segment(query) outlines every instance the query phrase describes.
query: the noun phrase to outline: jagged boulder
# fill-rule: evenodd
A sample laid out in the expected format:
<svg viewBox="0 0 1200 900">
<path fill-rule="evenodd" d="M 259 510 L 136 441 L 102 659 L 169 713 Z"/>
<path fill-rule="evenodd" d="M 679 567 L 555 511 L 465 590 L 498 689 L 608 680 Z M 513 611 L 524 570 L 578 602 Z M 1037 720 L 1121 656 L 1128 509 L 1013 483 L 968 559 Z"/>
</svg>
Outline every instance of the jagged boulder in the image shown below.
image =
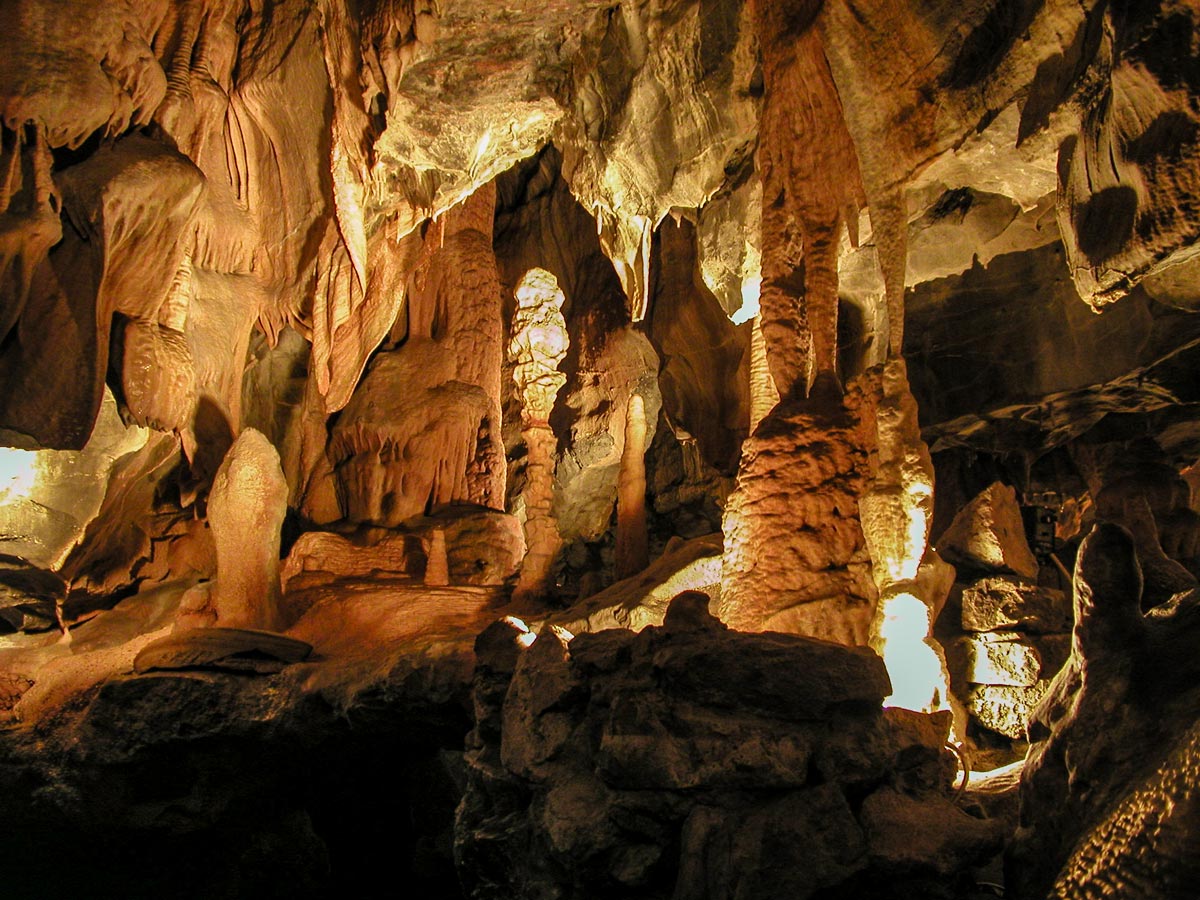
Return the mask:
<svg viewBox="0 0 1200 900">
<path fill-rule="evenodd" d="M 881 661 L 873 652 L 791 635 L 731 632 L 710 614 L 706 595 L 688 591 L 671 602 L 662 626 L 597 632 L 573 638 L 550 625 L 535 636 L 514 619 L 494 624 L 476 641 L 475 729 L 469 738 L 467 790 L 456 821 L 456 854 L 468 897 L 750 898 L 861 897 L 897 884 L 928 897 L 962 887 L 970 865 L 997 851 L 1002 830 L 998 822 L 970 817 L 950 802 L 953 760 L 945 748 L 950 718 L 880 708 L 891 686 Z"/>
<path fill-rule="evenodd" d="M 1037 577 L 1038 563 L 1027 543 L 1015 489 L 998 482 L 991 485 L 960 511 L 938 541 L 938 551 L 948 561 L 955 565 L 993 572 L 1006 572 L 1033 579 Z"/>
</svg>

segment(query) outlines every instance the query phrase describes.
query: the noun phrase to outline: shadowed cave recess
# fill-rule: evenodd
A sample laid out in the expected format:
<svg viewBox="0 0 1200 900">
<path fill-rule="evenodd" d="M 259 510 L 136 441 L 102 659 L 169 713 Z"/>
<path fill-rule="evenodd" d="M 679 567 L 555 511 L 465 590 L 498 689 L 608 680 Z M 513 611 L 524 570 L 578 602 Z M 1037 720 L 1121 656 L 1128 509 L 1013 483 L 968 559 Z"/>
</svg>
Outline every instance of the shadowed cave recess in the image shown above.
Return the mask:
<svg viewBox="0 0 1200 900">
<path fill-rule="evenodd" d="M 1078 900 L 1200 897 L 1200 466 L 1200 6 L 1189 0 L 7 0 L 0 4 L 0 796 L 2 895 L 17 898 L 444 898 L 448 900 Z"/>
</svg>

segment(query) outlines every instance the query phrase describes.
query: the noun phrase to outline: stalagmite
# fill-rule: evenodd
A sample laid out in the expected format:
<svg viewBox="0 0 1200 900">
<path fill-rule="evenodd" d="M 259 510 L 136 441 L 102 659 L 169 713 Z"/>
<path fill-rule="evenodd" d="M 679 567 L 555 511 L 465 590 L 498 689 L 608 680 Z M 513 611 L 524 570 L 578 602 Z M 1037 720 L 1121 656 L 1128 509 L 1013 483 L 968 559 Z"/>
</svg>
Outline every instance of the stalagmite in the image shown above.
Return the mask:
<svg viewBox="0 0 1200 900">
<path fill-rule="evenodd" d="M 515 595 L 519 599 L 543 594 L 550 585 L 551 569 L 562 543 L 553 511 L 554 491 L 554 471 L 557 443 L 549 418 L 559 391 L 567 379 L 559 369 L 567 350 L 567 326 L 561 310 L 565 298 L 553 275 L 540 268 L 528 272 L 515 292 L 517 301 L 509 352 L 515 359 L 514 378 L 522 402 L 521 437 L 527 449 L 526 486 L 523 492 L 527 551 Z"/>
<path fill-rule="evenodd" d="M 428 535 L 426 562 L 424 577 L 425 586 L 445 586 L 450 584 L 449 566 L 447 552 L 445 530 L 436 527 Z"/>
<path fill-rule="evenodd" d="M 878 450 L 869 489 L 859 500 L 861 525 L 872 563 L 872 574 L 880 597 L 872 632 L 872 644 L 883 656 L 894 683 L 889 703 L 926 712 L 946 704 L 948 687 L 944 657 L 930 636 L 938 605 L 945 597 L 926 597 L 931 581 L 918 579 L 918 572 L 926 556 L 933 511 L 933 467 L 930 454 L 920 437 L 916 402 L 909 389 L 904 359 L 896 357 L 884 364 L 875 418 Z"/>
<path fill-rule="evenodd" d="M 801 397 L 784 398 L 745 442 L 736 485 L 725 506 L 722 527 L 725 542 L 719 615 L 723 622 L 738 630 L 791 632 L 847 644 L 867 644 L 876 595 L 859 520 L 858 499 L 865 490 L 870 475 L 869 458 L 874 442 L 873 409 L 875 393 L 871 382 L 864 379 L 852 383 L 843 400 L 819 405 Z"/>
<path fill-rule="evenodd" d="M 649 562 L 645 501 L 646 487 L 645 458 L 646 444 L 646 425 L 645 404 L 641 395 L 633 394 L 629 400 L 626 415 L 625 442 L 622 454 L 618 486 L 616 546 L 616 574 L 618 579 L 629 577 L 645 569 Z"/>
<path fill-rule="evenodd" d="M 253 429 L 245 429 L 231 447 L 214 480 L 208 503 L 208 517 L 216 550 L 217 578 L 210 598 L 216 625 L 221 627 L 278 630 L 281 626 L 279 606 L 280 589 L 279 570 L 280 530 L 286 513 L 288 490 L 276 450 L 261 433 Z"/>
</svg>

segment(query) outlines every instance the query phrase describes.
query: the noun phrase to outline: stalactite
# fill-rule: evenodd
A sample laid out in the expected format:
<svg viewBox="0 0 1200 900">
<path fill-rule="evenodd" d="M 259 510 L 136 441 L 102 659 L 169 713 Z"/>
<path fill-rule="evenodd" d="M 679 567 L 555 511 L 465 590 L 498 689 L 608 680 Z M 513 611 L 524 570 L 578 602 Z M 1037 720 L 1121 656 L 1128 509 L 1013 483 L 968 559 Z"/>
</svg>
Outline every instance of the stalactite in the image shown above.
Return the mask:
<svg viewBox="0 0 1200 900">
<path fill-rule="evenodd" d="M 0 181 L 0 332 L 0 340 L 7 336 L 23 311 L 30 295 L 35 271 L 45 260 L 52 246 L 61 240 L 60 198 L 51 176 L 52 156 L 42 129 L 36 126 L 12 129 L 0 124 L 0 167 L 3 171 Z M 32 184 L 27 183 L 22 171 L 28 159 L 33 173 Z M 27 131 L 32 137 L 32 141 L 26 141 Z"/>
<path fill-rule="evenodd" d="M 778 403 L 780 398 L 768 365 L 766 345 L 761 326 L 761 317 L 757 315 L 752 319 L 750 349 L 750 432 L 753 433 L 760 423 Z"/>
<path fill-rule="evenodd" d="M 847 210 L 856 220 L 858 208 L 865 202 L 856 149 L 850 137 L 819 31 L 813 23 L 821 5 L 810 0 L 782 4 L 755 0 L 754 13 L 762 51 L 765 92 L 760 121 L 759 165 L 764 181 L 763 258 L 764 279 L 763 326 L 770 352 L 789 352 L 776 346 L 787 339 L 772 321 L 780 315 L 780 305 L 769 301 L 768 295 L 796 272 L 787 245 L 787 220 L 801 232 L 803 280 L 798 300 L 811 336 L 808 357 L 800 373 L 789 373 L 798 383 L 775 374 L 782 394 L 799 387 L 805 390 L 819 378 L 836 379 L 838 279 L 837 250 Z M 769 216 L 766 209 L 782 198 L 781 216 Z"/>
</svg>

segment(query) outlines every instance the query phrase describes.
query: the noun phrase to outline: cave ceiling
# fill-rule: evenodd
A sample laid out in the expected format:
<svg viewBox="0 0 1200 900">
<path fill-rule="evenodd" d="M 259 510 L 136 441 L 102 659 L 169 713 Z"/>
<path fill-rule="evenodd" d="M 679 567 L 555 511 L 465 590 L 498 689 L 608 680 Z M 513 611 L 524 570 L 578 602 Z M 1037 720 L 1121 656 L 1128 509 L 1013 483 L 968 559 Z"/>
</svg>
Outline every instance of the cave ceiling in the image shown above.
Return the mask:
<svg viewBox="0 0 1200 900">
<path fill-rule="evenodd" d="M 327 413 L 340 409 L 404 303 L 403 262 L 391 248 L 518 162 L 554 144 L 565 184 L 592 218 L 636 322 L 651 308 L 651 239 L 668 216 L 692 222 L 699 277 L 731 316 L 758 292 L 762 182 L 779 192 L 783 166 L 802 216 L 839 215 L 841 296 L 880 326 L 879 296 L 909 292 L 907 356 L 933 358 L 917 383 L 925 423 L 937 441 L 1033 451 L 1065 440 L 1062 416 L 1089 418 L 1190 403 L 1175 353 L 1190 353 L 1194 243 L 1196 120 L 1191 98 L 1190 5 L 1023 2 L 985 4 L 783 4 L 762 13 L 732 0 L 688 3 L 146 2 L 49 4 L 23 0 L 7 5 L 1 57 L 6 168 L 3 327 L 9 336 L 3 425 L 14 444 L 79 448 L 90 432 L 106 375 L 124 373 L 120 400 L 133 420 L 187 435 L 191 397 L 212 395 L 237 427 L 236 366 L 252 326 L 272 337 L 291 325 L 309 340 L 316 386 Z M 1121 333 L 1116 359 L 1096 373 L 1059 359 L 1066 331 Z M 1030 297 L 1016 335 L 972 313 L 980 271 L 1004 297 Z M 811 100 L 807 119 L 764 93 L 764 76 L 823 81 L 833 109 Z M 1130 295 L 1159 326 L 1152 340 L 1144 320 L 1126 330 L 1083 323 L 1070 290 L 1097 312 Z M 34 336 L 60 332 L 73 319 L 70 388 L 47 401 L 57 368 Z M 138 387 L 137 361 L 151 359 L 178 372 L 170 391 Z M 977 395 L 937 373 L 950 359 L 989 385 Z M 1036 250 L 1053 246 L 1059 254 L 1009 287 L 1003 280 Z M 760 126 L 795 135 L 784 155 L 762 150 Z M 797 44 L 759 42 L 759 26 L 809 35 Z M 997 365 L 1030 354 L 1030 370 L 996 384 Z M 206 324 L 235 333 L 235 345 L 215 348 L 200 334 Z M 981 349 L 969 333 L 996 335 L 995 345 Z M 891 335 L 876 326 L 874 360 Z"/>
</svg>

